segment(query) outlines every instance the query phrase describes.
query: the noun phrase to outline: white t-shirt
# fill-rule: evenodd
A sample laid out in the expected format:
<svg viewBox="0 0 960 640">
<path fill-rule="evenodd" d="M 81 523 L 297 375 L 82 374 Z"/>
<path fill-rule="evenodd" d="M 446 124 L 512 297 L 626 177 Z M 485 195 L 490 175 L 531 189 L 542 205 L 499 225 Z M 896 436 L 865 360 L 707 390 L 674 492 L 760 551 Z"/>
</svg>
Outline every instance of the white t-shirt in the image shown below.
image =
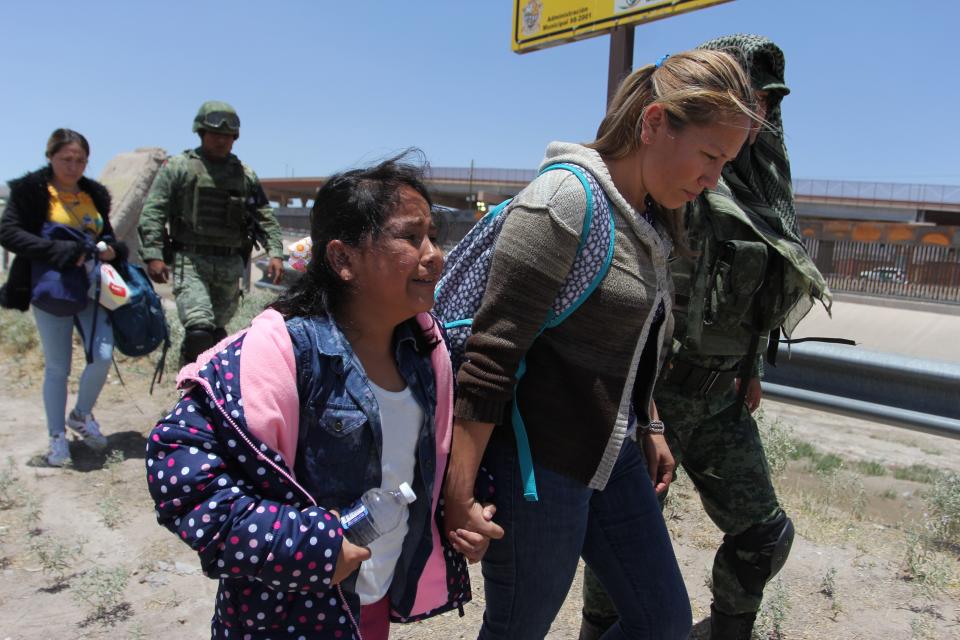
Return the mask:
<svg viewBox="0 0 960 640">
<path fill-rule="evenodd" d="M 423 412 L 409 388 L 396 392 L 387 391 L 370 382 L 379 407 L 382 435 L 382 489 L 395 491 L 403 481 L 413 486 L 416 451 L 419 433 L 423 418 Z M 405 519 L 399 527 L 370 543 L 371 558 L 361 564 L 356 589 L 362 605 L 375 603 L 385 596 L 393 579 L 396 563 L 401 553 L 403 541 L 409 527 Z M 427 498 L 418 495 L 418 500 Z"/>
</svg>

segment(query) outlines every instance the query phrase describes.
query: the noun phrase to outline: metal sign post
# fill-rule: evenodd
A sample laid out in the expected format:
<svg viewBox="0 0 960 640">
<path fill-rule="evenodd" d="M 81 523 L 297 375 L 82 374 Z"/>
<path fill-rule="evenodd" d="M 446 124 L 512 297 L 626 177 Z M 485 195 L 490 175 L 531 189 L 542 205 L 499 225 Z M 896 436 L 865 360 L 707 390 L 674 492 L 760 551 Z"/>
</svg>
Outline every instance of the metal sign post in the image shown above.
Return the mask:
<svg viewBox="0 0 960 640">
<path fill-rule="evenodd" d="M 620 83 L 631 73 L 633 66 L 634 38 L 634 25 L 624 25 L 613 28 L 610 33 L 610 45 L 608 71 L 607 104 L 608 109 L 613 97 Z"/>
</svg>

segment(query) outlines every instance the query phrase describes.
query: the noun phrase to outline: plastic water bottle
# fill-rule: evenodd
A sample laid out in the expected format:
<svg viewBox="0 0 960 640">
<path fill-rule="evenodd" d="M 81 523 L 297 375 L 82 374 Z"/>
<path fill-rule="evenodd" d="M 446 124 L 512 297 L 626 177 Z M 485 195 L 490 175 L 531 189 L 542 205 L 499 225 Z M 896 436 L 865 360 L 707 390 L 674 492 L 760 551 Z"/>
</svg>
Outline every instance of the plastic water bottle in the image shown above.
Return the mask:
<svg viewBox="0 0 960 640">
<path fill-rule="evenodd" d="M 373 488 L 365 492 L 359 501 L 342 514 L 340 520 L 345 536 L 351 543 L 361 546 L 367 546 L 381 536 L 397 528 L 406 516 L 408 505 L 416 500 L 416 495 L 408 483 L 403 482 L 396 491 L 385 491 L 379 488 Z"/>
</svg>

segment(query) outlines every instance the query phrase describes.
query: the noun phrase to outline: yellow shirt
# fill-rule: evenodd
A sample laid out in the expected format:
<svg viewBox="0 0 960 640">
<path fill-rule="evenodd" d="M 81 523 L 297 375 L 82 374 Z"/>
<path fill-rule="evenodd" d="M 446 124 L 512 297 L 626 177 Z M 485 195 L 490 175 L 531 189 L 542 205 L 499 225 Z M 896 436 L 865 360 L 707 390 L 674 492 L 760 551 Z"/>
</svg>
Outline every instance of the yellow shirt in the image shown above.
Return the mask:
<svg viewBox="0 0 960 640">
<path fill-rule="evenodd" d="M 103 227 L 103 219 L 89 195 L 82 191 L 76 193 L 60 192 L 52 184 L 48 184 L 48 191 L 50 195 L 49 221 L 66 225 L 83 231 L 91 235 L 95 238 L 99 237 Z"/>
</svg>

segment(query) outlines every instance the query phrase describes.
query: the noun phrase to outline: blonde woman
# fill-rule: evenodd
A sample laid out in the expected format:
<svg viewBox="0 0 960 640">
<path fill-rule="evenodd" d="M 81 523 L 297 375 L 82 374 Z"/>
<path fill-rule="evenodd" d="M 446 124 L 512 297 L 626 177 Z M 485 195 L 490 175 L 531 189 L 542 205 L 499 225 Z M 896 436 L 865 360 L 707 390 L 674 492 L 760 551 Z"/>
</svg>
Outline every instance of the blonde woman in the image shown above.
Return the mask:
<svg viewBox="0 0 960 640">
<path fill-rule="evenodd" d="M 686 52 L 637 70 L 620 87 L 592 144 L 551 143 L 541 167 L 559 163 L 576 164 L 588 173 L 596 206 L 609 206 L 616 229 L 611 268 L 590 297 L 560 325 L 538 333 L 575 257 L 585 213 L 586 191 L 577 177 L 565 171 L 545 171 L 513 200 L 496 245 L 487 287 L 466 346 L 467 361 L 459 370 L 453 447 L 446 487 L 446 529 L 455 546 L 473 560 L 483 557 L 486 609 L 480 639 L 543 639 L 569 588 L 581 554 L 603 583 L 623 616 L 604 638 L 687 638 L 691 624 L 689 601 L 655 495 L 671 482 L 674 465 L 651 401 L 653 385 L 672 333 L 672 288 L 667 262 L 679 224 L 674 211 L 717 183 L 722 167 L 741 148 L 754 117 L 751 85 L 734 59 L 722 52 Z M 525 422 L 539 495 L 538 501 L 524 501 L 511 420 L 513 397 Z M 495 516 L 474 499 L 474 479 L 482 457 L 497 484 Z M 521 360 L 526 361 L 525 375 L 516 383 Z"/>
</svg>

